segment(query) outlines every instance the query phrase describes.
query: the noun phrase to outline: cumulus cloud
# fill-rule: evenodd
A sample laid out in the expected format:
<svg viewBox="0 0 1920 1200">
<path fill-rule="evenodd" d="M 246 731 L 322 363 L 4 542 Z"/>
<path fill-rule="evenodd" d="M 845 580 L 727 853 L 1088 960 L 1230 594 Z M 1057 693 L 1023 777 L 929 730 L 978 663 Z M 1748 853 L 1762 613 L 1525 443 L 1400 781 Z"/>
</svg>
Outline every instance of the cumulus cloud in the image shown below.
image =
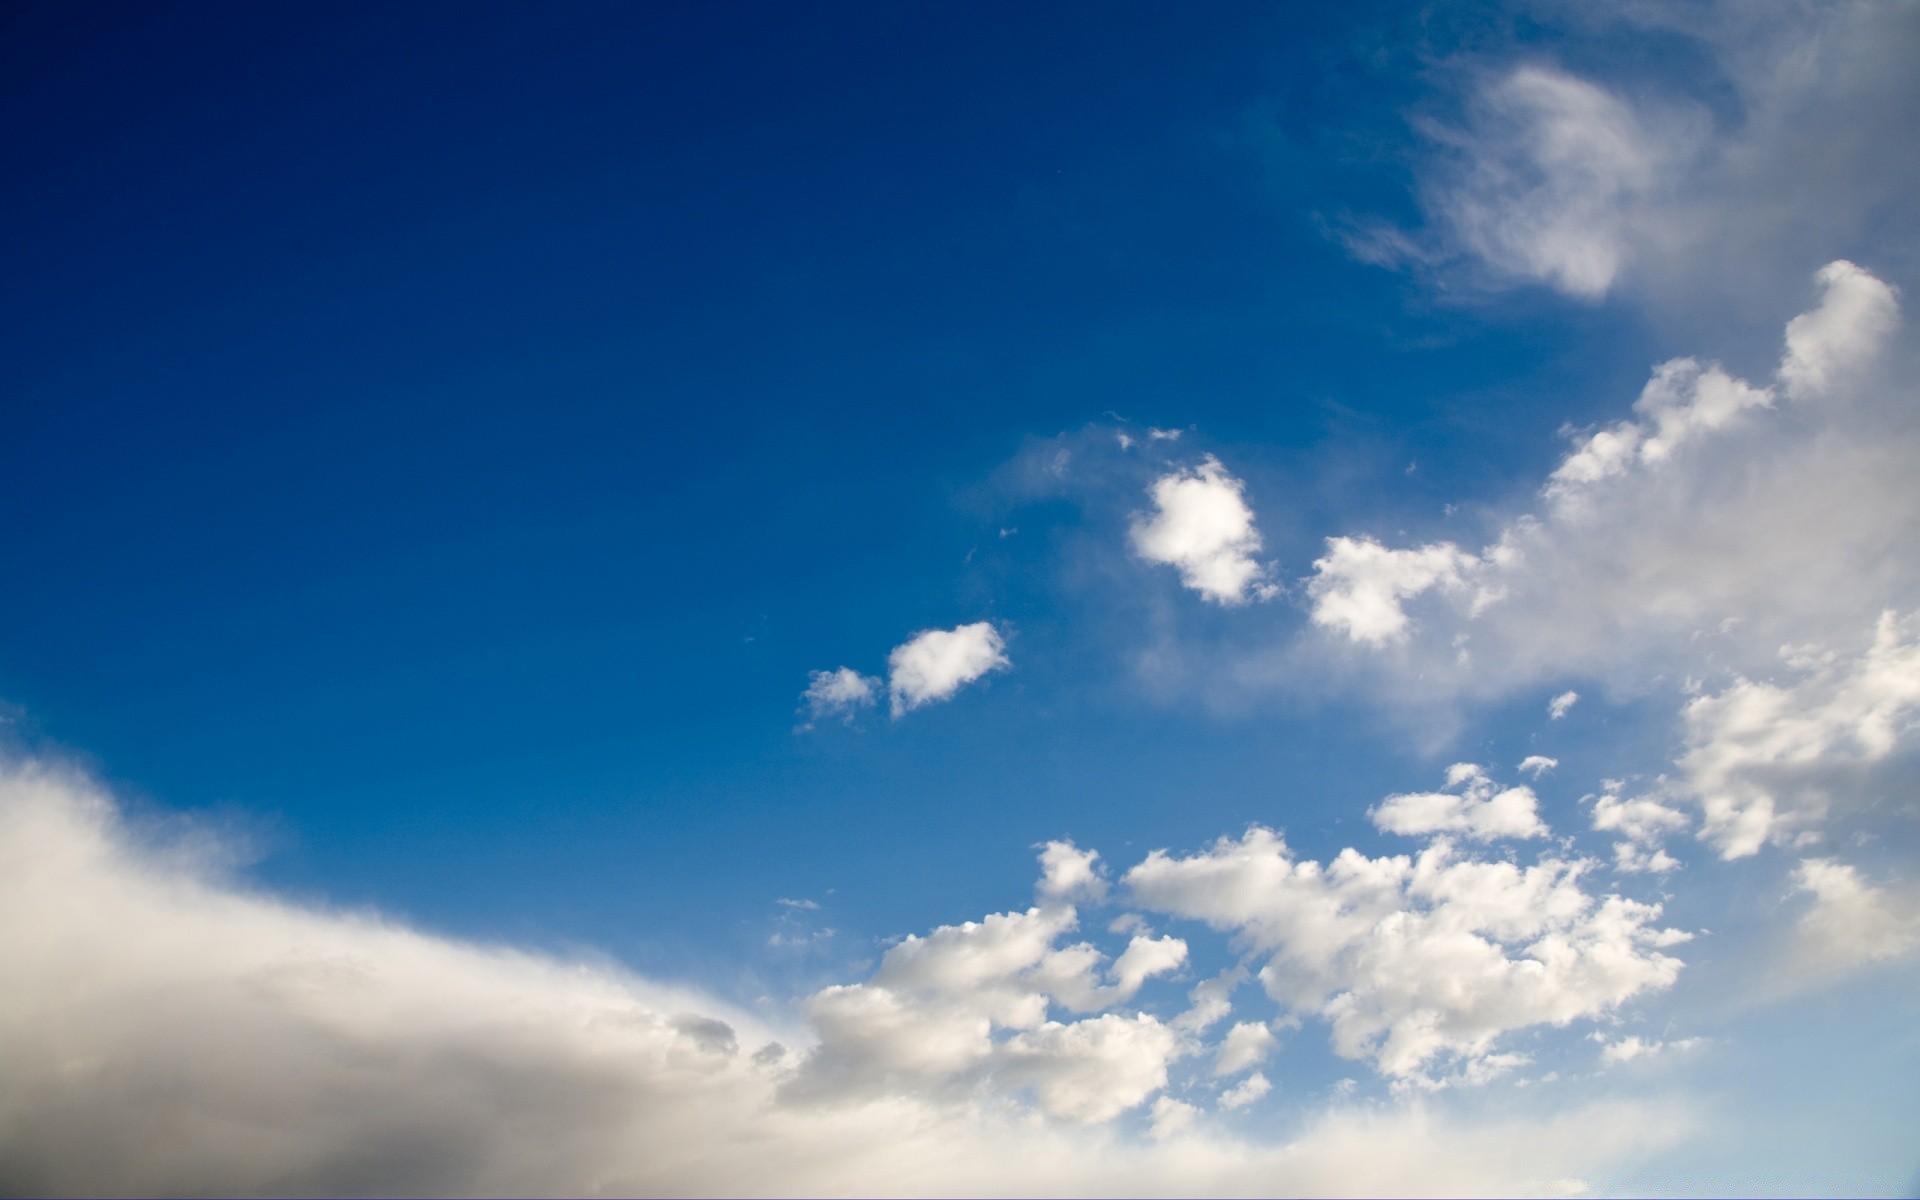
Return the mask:
<svg viewBox="0 0 1920 1200">
<path fill-rule="evenodd" d="M 1265 581 L 1266 568 L 1254 558 L 1263 545 L 1240 480 L 1230 475 L 1218 460 L 1209 455 L 1199 466 L 1160 477 L 1149 488 L 1156 511 L 1135 516 L 1129 533 L 1135 553 L 1146 561 L 1176 567 L 1184 585 L 1211 601 L 1230 606 L 1272 596 L 1276 590 Z"/>
<path fill-rule="evenodd" d="M 1920 404 L 1875 373 L 1898 307 L 1891 287 L 1844 262 L 1819 273 L 1820 301 L 1797 321 L 1799 349 L 1788 348 L 1781 365 L 1820 361 L 1818 392 L 1780 378 L 1765 387 L 1743 383 L 1718 367 L 1683 358 L 1656 368 L 1630 419 L 1580 437 L 1541 489 L 1539 509 L 1504 521 L 1478 551 L 1445 541 L 1396 548 L 1363 536 L 1332 536 L 1307 583 L 1314 626 L 1334 635 L 1326 650 L 1351 647 L 1344 660 L 1390 678 L 1398 696 L 1489 695 L 1583 675 L 1638 689 L 1660 673 L 1764 666 L 1782 643 L 1835 642 L 1897 600 L 1904 609 L 1920 601 L 1920 569 L 1904 548 L 1920 512 L 1920 492 L 1907 465 L 1920 453 Z M 1301 674 L 1298 661 L 1264 660 L 1275 678 Z M 1549 715 L 1563 715 L 1579 694 L 1568 690 L 1552 701 Z"/>
<path fill-rule="evenodd" d="M 1664 850 L 1663 841 L 1666 836 L 1688 829 L 1692 823 L 1685 814 L 1649 796 L 1622 797 L 1623 781 L 1608 780 L 1601 795 L 1586 798 L 1593 803 L 1591 824 L 1594 831 L 1615 834 L 1615 870 L 1626 873 L 1664 872 L 1676 869 L 1682 864 Z"/>
<path fill-rule="evenodd" d="M 1536 779 L 1558 767 L 1559 763 L 1557 759 L 1542 755 L 1529 755 L 1520 762 L 1516 768 L 1520 771 L 1531 775 Z"/>
<path fill-rule="evenodd" d="M 1271 1082 L 1263 1073 L 1254 1072 L 1236 1086 L 1222 1093 L 1218 1103 L 1222 1109 L 1231 1110 L 1241 1108 L 1253 1103 L 1269 1094 L 1273 1088 Z"/>
<path fill-rule="evenodd" d="M 929 630 L 918 633 L 889 654 L 889 686 L 892 714 L 896 717 L 923 705 L 948 700 L 962 687 L 992 671 L 1011 667 L 1003 637 L 990 622 L 981 621 L 946 630 Z"/>
<path fill-rule="evenodd" d="M 1811 648 L 1790 649 L 1783 657 L 1797 678 L 1786 684 L 1739 679 L 1722 691 L 1696 698 L 1686 707 L 1687 749 L 1679 764 L 1683 773 L 1679 788 L 1699 804 L 1704 817 L 1702 834 L 1726 859 L 1752 855 L 1768 842 L 1788 841 L 1817 823 L 1834 803 L 1858 799 L 1859 789 L 1843 785 L 1908 742 L 1920 722 L 1920 614 L 1882 613 L 1866 651 L 1850 657 Z"/>
<path fill-rule="evenodd" d="M 1458 763 L 1449 768 L 1446 785 L 1460 791 L 1396 794 L 1369 811 L 1369 819 L 1382 831 L 1412 836 L 1454 832 L 1477 842 L 1505 838 L 1527 839 L 1547 836 L 1547 826 L 1538 818 L 1537 795 L 1525 785 L 1500 789 L 1478 764 Z"/>
<path fill-rule="evenodd" d="M 1597 901 L 1579 886 L 1589 862 L 1546 857 L 1528 867 L 1463 858 L 1443 839 L 1417 855 L 1372 859 L 1348 848 L 1326 865 L 1296 859 L 1278 834 L 1255 826 L 1239 839 L 1223 839 L 1199 854 L 1177 857 L 1157 850 L 1123 877 L 1134 904 L 1227 930 L 1265 961 L 1257 974 L 1269 995 L 1295 1013 L 1319 1015 L 1329 1023 L 1336 1053 L 1369 1062 L 1388 1076 L 1415 1083 L 1437 1082 L 1431 1067 L 1448 1062 L 1471 1064 L 1492 1054 L 1501 1035 L 1530 1026 L 1561 1024 L 1606 1013 L 1636 995 L 1671 985 L 1682 964 L 1660 951 L 1688 935 L 1655 927 L 1661 908 L 1611 894 Z"/>
<path fill-rule="evenodd" d="M 820 1031 L 769 1024 L 699 991 L 652 982 L 617 969 L 429 936 L 371 915 L 313 911 L 228 882 L 205 854 L 132 836 L 107 799 L 84 778 L 26 762 L 0 767 L 0 960 L 8 964 L 5 1003 L 0 1005 L 0 1183 L 27 1194 L 581 1194 L 1226 1193 L 1537 1192 L 1564 1177 L 1614 1169 L 1681 1135 L 1685 1111 L 1620 1103 L 1465 1124 L 1430 1106 L 1338 1107 L 1310 1116 L 1288 1141 L 1246 1143 L 1210 1130 L 1198 1110 L 1163 1095 L 1151 1113 L 1160 1141 L 1115 1139 L 1088 1127 L 1157 1088 L 1164 1064 L 1179 1057 L 1170 1028 L 1139 1012 L 1031 1022 L 990 1049 L 999 1092 L 931 1088 L 911 1078 L 872 1094 L 823 1098 L 799 1088 L 826 1040 Z M 879 971 L 888 992 L 1007 986 L 1067 919 L 1059 907 L 924 940 Z M 895 1047 L 913 1072 L 976 1062 L 976 1042 L 937 1023 L 930 1044 Z M 923 1019 L 907 1005 L 875 1002 L 873 1027 Z"/>
<path fill-rule="evenodd" d="M 1578 691 L 1568 690 L 1557 695 L 1548 704 L 1548 714 L 1550 720 L 1559 720 L 1565 717 L 1579 701 L 1580 697 Z"/>
<path fill-rule="evenodd" d="M 1792 878 L 1793 890 L 1813 898 L 1795 925 L 1793 966 L 1802 977 L 1830 978 L 1860 968 L 1909 956 L 1920 950 L 1920 884 L 1877 885 L 1865 879 L 1855 867 L 1831 858 L 1809 858 L 1800 863 Z"/>
<path fill-rule="evenodd" d="M 863 709 L 872 707 L 876 701 L 881 681 L 843 666 L 833 671 L 815 671 L 810 673 L 809 684 L 802 697 L 806 705 L 807 719 L 806 728 L 823 719 L 837 716 L 849 721 Z"/>
<path fill-rule="evenodd" d="M 1457 589 L 1462 586 L 1464 572 L 1479 561 L 1451 543 L 1437 543 L 1413 549 L 1391 549 L 1370 537 L 1329 537 L 1326 555 L 1316 561 L 1308 593 L 1312 600 L 1311 617 L 1314 623 L 1343 633 L 1350 641 L 1377 646 L 1402 638 L 1410 622 L 1402 601 L 1434 588 Z"/>
<path fill-rule="evenodd" d="M 1241 1022 L 1233 1026 L 1221 1040 L 1210 1072 L 1217 1078 L 1231 1077 L 1261 1064 L 1275 1049 L 1277 1041 L 1270 1027 L 1260 1022 Z"/>
</svg>

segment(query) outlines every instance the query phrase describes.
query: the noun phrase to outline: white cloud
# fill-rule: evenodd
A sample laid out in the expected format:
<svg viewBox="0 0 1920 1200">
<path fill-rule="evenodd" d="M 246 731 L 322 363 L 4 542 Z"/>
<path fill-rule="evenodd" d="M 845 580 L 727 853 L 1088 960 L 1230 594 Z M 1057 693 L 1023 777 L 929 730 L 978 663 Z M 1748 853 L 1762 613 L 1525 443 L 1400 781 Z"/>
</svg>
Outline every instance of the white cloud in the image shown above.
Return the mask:
<svg viewBox="0 0 1920 1200">
<path fill-rule="evenodd" d="M 1702 129 L 1679 113 L 1646 118 L 1601 88 L 1569 74 L 1541 66 L 1524 66 L 1482 82 L 1473 99 L 1472 126 L 1463 132 L 1431 127 L 1430 132 L 1458 155 L 1450 169 L 1430 187 L 1426 203 L 1455 243 L 1503 275 L 1542 281 L 1570 295 L 1593 299 L 1607 292 L 1630 258 L 1669 236 L 1659 195 L 1660 186 L 1695 153 Z"/>
<path fill-rule="evenodd" d="M 1557 759 L 1542 755 L 1529 755 L 1518 764 L 1517 769 L 1522 772 L 1530 774 L 1537 780 L 1542 776 L 1558 767 L 1559 763 Z"/>
<path fill-rule="evenodd" d="M 1221 1040 L 1211 1070 L 1212 1075 L 1217 1078 L 1231 1077 L 1262 1064 L 1276 1047 L 1277 1042 L 1270 1027 L 1261 1022 L 1241 1022 L 1234 1025 Z"/>
<path fill-rule="evenodd" d="M 1150 516 L 1136 515 L 1129 532 L 1135 553 L 1147 561 L 1177 567 L 1183 584 L 1211 601 L 1230 606 L 1276 594 L 1265 581 L 1266 569 L 1253 557 L 1263 546 L 1240 480 L 1229 474 L 1218 460 L 1209 455 L 1198 467 L 1161 476 L 1149 489 L 1156 511 Z"/>
<path fill-rule="evenodd" d="M 1549 703 L 1548 710 L 1549 720 L 1557 720 L 1564 718 L 1578 702 L 1580 698 L 1578 691 L 1569 690 L 1555 696 Z"/>
<path fill-rule="evenodd" d="M 1803 859 L 1793 875 L 1794 891 L 1812 896 L 1812 902 L 1796 922 L 1793 969 L 1801 976 L 1829 977 L 1920 952 L 1920 887 L 1911 883 L 1881 886 L 1869 882 L 1852 866 L 1827 857 Z"/>
<path fill-rule="evenodd" d="M 775 1028 L 706 994 L 640 979 L 620 970 L 436 938 L 375 917 L 304 910 L 230 884 L 195 853 L 133 839 L 86 781 L 27 763 L 0 768 L 0 955 L 8 980 L 0 1010 L 0 1159 L 15 1190 L 41 1194 L 895 1194 L 1538 1192 L 1561 1177 L 1616 1170 L 1685 1133 L 1684 1110 L 1617 1103 L 1466 1124 L 1426 1105 L 1339 1107 L 1309 1117 L 1288 1141 L 1246 1142 L 1212 1131 L 1193 1107 L 1163 1096 L 1153 1111 L 1162 1141 L 1116 1138 L 1076 1127 L 1156 1086 L 1170 1035 L 1148 1016 L 1116 1013 L 1087 1022 L 1040 1021 L 1009 1038 L 1002 1083 L 1017 1090 L 985 1104 L 904 1078 L 888 1089 L 832 1102 L 794 1087 L 808 1060 L 808 1030 Z M 973 1042 L 947 1037 L 921 1049 L 921 1064 L 974 1062 Z M 964 979 L 911 954 L 891 983 Z M 968 955 L 975 980 L 1006 977 L 1005 947 Z M 1014 942 L 1061 919 L 1015 914 Z M 1059 1125 L 1036 1119 L 1019 1094 L 1061 1114 Z M 904 1004 L 872 1015 L 879 1024 L 913 1017 Z"/>
<path fill-rule="evenodd" d="M 1578 886 L 1587 862 L 1544 858 L 1531 867 L 1459 858 L 1450 844 L 1439 841 L 1417 856 L 1370 859 L 1349 848 L 1326 865 L 1295 859 L 1278 834 L 1256 826 L 1239 839 L 1222 839 L 1204 852 L 1179 859 L 1158 850 L 1126 874 L 1124 882 L 1138 906 L 1206 922 L 1268 958 L 1258 974 L 1269 995 L 1295 1012 L 1319 1014 L 1330 1023 L 1335 1051 L 1346 1057 L 1367 1060 L 1388 1076 L 1418 1081 L 1436 1061 L 1482 1059 L 1509 1031 L 1597 1016 L 1643 992 L 1667 987 L 1679 973 L 1679 961 L 1658 951 L 1687 935 L 1653 927 L 1661 909 L 1613 895 L 1596 901 Z"/>
<path fill-rule="evenodd" d="M 918 633 L 889 654 L 889 673 L 892 713 L 896 717 L 925 704 L 947 700 L 963 686 L 995 670 L 1010 667 L 1003 638 L 990 622 L 981 621 L 946 630 L 929 630 Z"/>
<path fill-rule="evenodd" d="M 1445 274 L 1447 288 L 1537 282 L 1586 300 L 1626 287 L 1679 315 L 1691 307 L 1737 308 L 1779 295 L 1792 275 L 1861 244 L 1911 245 L 1917 224 L 1911 198 L 1920 187 L 1920 170 L 1908 156 L 1886 153 L 1920 120 L 1920 93 L 1911 79 L 1920 33 L 1904 6 L 1866 3 L 1588 6 L 1562 5 L 1532 13 L 1605 43 L 1633 25 L 1649 26 L 1696 64 L 1654 84 L 1638 70 L 1616 83 L 1543 65 L 1529 46 L 1525 65 L 1486 70 L 1469 64 L 1450 81 L 1464 102 L 1464 120 L 1423 122 L 1431 150 L 1417 165 L 1425 229 L 1366 228 L 1348 239 L 1357 257 L 1385 265 L 1408 263 Z"/>
<path fill-rule="evenodd" d="M 1786 841 L 1820 821 L 1835 800 L 1855 796 L 1856 790 L 1844 785 L 1850 776 L 1890 756 L 1920 725 L 1920 613 L 1901 618 L 1888 611 L 1877 622 L 1870 645 L 1861 654 L 1845 658 L 1831 651 L 1791 650 L 1784 655 L 1798 679 L 1785 685 L 1739 679 L 1721 692 L 1696 698 L 1686 707 L 1687 749 L 1679 764 L 1683 772 L 1680 788 L 1700 805 L 1704 816 L 1702 834 L 1726 859 L 1751 855 L 1769 841 Z"/>
<path fill-rule="evenodd" d="M 1540 510 L 1507 519 L 1477 553 L 1446 541 L 1395 548 L 1364 537 L 1332 536 L 1308 583 L 1315 626 L 1335 634 L 1279 658 L 1245 657 L 1236 669 L 1245 679 L 1325 678 L 1326 671 L 1304 671 L 1298 655 L 1332 656 L 1381 680 L 1398 702 L 1462 695 L 1492 696 L 1576 675 L 1641 690 L 1653 679 L 1760 669 L 1782 643 L 1835 642 L 1894 602 L 1907 609 L 1920 601 L 1920 561 L 1904 549 L 1920 507 L 1909 464 L 1920 455 L 1920 403 L 1873 373 L 1872 361 L 1888 335 L 1893 293 L 1861 271 L 1838 264 L 1820 274 L 1821 293 L 1799 342 L 1822 347 L 1821 392 L 1792 388 L 1791 404 L 1763 403 L 1773 393 L 1687 359 L 1657 369 L 1632 419 L 1578 442 L 1540 493 Z M 1578 693 L 1564 692 L 1549 709 L 1562 715 Z"/>
<path fill-rule="evenodd" d="M 1596 1034 L 1594 1040 L 1602 1042 L 1601 1059 L 1603 1066 L 1615 1066 L 1668 1053 L 1683 1052 L 1694 1048 L 1703 1043 L 1701 1038 L 1688 1038 L 1671 1041 L 1645 1040 L 1635 1034 L 1609 1041 Z"/>
<path fill-rule="evenodd" d="M 1353 642 L 1378 646 L 1403 638 L 1410 624 L 1401 602 L 1433 588 L 1459 588 L 1465 571 L 1478 561 L 1451 543 L 1437 543 L 1409 550 L 1390 549 L 1372 538 L 1335 536 L 1327 539 L 1327 554 L 1314 563 L 1315 574 L 1309 586 L 1314 623 L 1342 632 Z"/>
<path fill-rule="evenodd" d="M 1369 818 L 1381 831 L 1413 836 L 1456 832 L 1478 842 L 1510 837 L 1523 839 L 1547 836 L 1547 826 L 1538 818 L 1537 797 L 1527 785 L 1501 789 L 1475 764 L 1455 764 L 1449 771 L 1448 786 L 1463 788 L 1459 793 L 1441 792 L 1393 795 L 1369 811 Z"/>
<path fill-rule="evenodd" d="M 1070 841 L 1050 841 L 1041 847 L 1042 878 L 1036 889 L 1043 898 L 1066 901 L 1083 898 L 1098 901 L 1104 899 L 1108 885 L 1098 864 L 1098 851 L 1080 849 Z"/>
<path fill-rule="evenodd" d="M 1899 322 L 1899 309 L 1896 290 L 1854 264 L 1843 260 L 1828 264 L 1816 276 L 1826 293 L 1820 306 L 1791 320 L 1786 329 L 1787 350 L 1778 373 L 1788 391 L 1796 400 L 1819 398 L 1842 377 L 1874 361 Z"/>
<path fill-rule="evenodd" d="M 1265 1075 L 1255 1071 L 1238 1085 L 1226 1091 L 1220 1096 L 1219 1104 L 1222 1109 L 1232 1110 L 1244 1107 L 1255 1102 L 1270 1093 L 1272 1089 L 1271 1083 Z"/>
<path fill-rule="evenodd" d="M 843 666 L 833 671 L 815 671 L 810 673 L 809 684 L 802 697 L 807 706 L 807 729 L 821 719 L 836 716 L 851 721 L 858 712 L 875 704 L 880 684 L 878 679 L 861 675 L 852 669 Z"/>
<path fill-rule="evenodd" d="M 1665 836 L 1688 829 L 1692 823 L 1685 814 L 1648 797 L 1621 798 L 1622 782 L 1608 780 L 1601 795 L 1593 797 L 1592 829 L 1620 835 L 1615 844 L 1615 870 L 1627 873 L 1665 872 L 1677 869 L 1681 864 L 1664 850 L 1662 843 Z"/>
</svg>

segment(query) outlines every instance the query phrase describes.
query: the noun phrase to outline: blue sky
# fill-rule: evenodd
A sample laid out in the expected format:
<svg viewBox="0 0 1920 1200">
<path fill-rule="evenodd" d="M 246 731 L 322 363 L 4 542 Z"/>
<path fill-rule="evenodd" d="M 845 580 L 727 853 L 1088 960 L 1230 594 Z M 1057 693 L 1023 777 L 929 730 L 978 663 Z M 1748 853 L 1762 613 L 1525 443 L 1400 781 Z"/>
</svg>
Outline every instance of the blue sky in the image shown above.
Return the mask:
<svg viewBox="0 0 1920 1200">
<path fill-rule="evenodd" d="M 1916 1176 L 1920 576 L 1913 296 L 1920 166 L 1898 151 L 1920 110 L 1920 20 L 1902 6 L 1214 5 L 420 6 L 396 8 L 16 5 L 1 17 L 5 586 L 0 589 L 0 862 L 11 863 L 0 945 L 22 981 L 0 1037 L 0 1183 L 34 1192 L 1911 1192 Z"/>
</svg>

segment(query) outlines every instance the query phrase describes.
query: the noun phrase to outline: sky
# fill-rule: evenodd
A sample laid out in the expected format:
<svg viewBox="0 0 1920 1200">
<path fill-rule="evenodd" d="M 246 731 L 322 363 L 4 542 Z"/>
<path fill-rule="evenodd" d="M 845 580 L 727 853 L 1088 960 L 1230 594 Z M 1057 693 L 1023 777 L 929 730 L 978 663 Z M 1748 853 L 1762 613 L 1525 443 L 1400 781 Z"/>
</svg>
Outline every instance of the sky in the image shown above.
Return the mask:
<svg viewBox="0 0 1920 1200">
<path fill-rule="evenodd" d="M 11 5 L 0 11 L 0 971 L 0 1191 L 12 1194 L 1916 1194 L 1920 1183 L 1920 629 L 1920 156 L 1920 6 L 1884 2 L 1285 4 Z"/>
</svg>

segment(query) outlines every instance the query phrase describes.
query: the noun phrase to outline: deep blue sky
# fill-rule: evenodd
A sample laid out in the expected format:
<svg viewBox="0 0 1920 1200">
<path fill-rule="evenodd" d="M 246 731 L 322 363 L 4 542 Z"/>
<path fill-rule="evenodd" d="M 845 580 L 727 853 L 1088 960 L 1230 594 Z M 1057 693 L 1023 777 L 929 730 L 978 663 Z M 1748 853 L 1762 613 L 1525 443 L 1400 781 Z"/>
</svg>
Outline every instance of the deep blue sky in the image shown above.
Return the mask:
<svg viewBox="0 0 1920 1200">
<path fill-rule="evenodd" d="M 1255 819 L 1287 825 L 1311 852 L 1339 848 L 1334 821 L 1443 769 L 1447 756 L 1381 753 L 1370 715 L 1337 709 L 1261 722 L 1170 710 L 1098 660 L 1096 619 L 1065 608 L 1053 529 L 1080 521 L 1070 504 L 1017 505 L 991 482 L 1032 441 L 1112 419 L 1190 427 L 1207 448 L 1261 445 L 1265 464 L 1243 461 L 1272 551 L 1303 574 L 1331 515 L 1388 530 L 1452 500 L 1492 499 L 1552 461 L 1560 422 L 1618 406 L 1650 360 L 1631 318 L 1530 295 L 1438 306 L 1403 276 L 1356 264 L 1330 232 L 1351 215 L 1409 211 L 1407 149 L 1424 56 L 1468 48 L 1492 15 L 1468 8 L 1431 24 L 1394 6 L 716 6 L 12 6 L 4 18 L 0 135 L 10 152 L 0 310 L 7 395 L 0 478 L 10 568 L 0 604 L 0 686 L 31 736 L 83 750 L 117 783 L 168 807 L 217 810 L 254 833 L 266 882 L 468 933 L 600 945 L 641 965 L 703 974 L 763 940 L 772 899 L 839 889 L 841 927 L 871 937 L 974 914 L 1024 890 L 1031 841 L 1071 833 L 1114 854 L 1206 839 Z M 870 672 L 906 633 L 985 617 L 1012 623 L 1017 670 L 918 720 L 794 736 L 805 672 L 846 662 Z"/>
</svg>

